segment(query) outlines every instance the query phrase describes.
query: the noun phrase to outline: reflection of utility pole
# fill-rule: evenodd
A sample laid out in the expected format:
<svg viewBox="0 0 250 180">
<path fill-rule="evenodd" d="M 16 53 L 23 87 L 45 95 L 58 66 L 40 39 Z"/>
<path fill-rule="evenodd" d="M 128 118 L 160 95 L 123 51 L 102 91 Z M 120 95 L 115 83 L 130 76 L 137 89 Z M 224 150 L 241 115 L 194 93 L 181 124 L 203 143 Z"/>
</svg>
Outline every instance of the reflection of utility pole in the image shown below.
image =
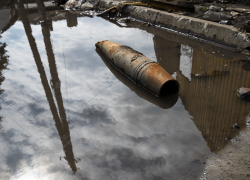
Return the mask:
<svg viewBox="0 0 250 180">
<path fill-rule="evenodd" d="M 50 70 L 51 75 L 52 79 L 51 78 L 52 87 L 54 91 L 57 103 L 59 110 L 59 112 L 62 122 L 68 124 L 66 120 L 66 115 L 63 103 L 61 92 L 61 83 L 58 75 L 55 58 L 50 38 L 50 24 L 52 24 L 52 22 L 46 19 L 46 10 L 44 4 L 41 0 L 36 0 L 39 12 L 39 13 L 43 21 L 42 26 L 42 32 L 44 37 L 44 41 L 48 59 Z"/>
<path fill-rule="evenodd" d="M 49 59 L 50 64 L 51 76 L 55 78 L 53 79 L 52 80 L 52 85 L 55 92 L 56 97 L 61 118 L 61 121 L 57 111 L 57 110 L 49 84 L 46 75 L 41 59 L 40 54 L 39 54 L 35 40 L 32 34 L 32 30 L 27 16 L 25 10 L 22 0 L 20 0 L 17 4 L 22 22 L 29 42 L 40 76 L 42 84 L 44 88 L 46 95 L 55 123 L 57 129 L 62 143 L 65 154 L 65 158 L 68 162 L 71 168 L 74 173 L 77 171 L 77 166 L 76 168 L 74 157 L 68 124 L 66 120 L 66 115 L 65 111 L 63 107 L 61 95 L 62 94 L 57 91 L 60 91 L 60 81 L 58 77 L 57 71 L 52 74 L 52 70 L 56 70 L 55 60 L 50 40 L 50 33 L 49 36 L 45 33 L 44 37 L 46 37 L 44 41 L 45 41 L 46 48 Z M 59 88 L 55 87 L 56 83 L 55 82 L 59 83 Z M 44 16 L 44 14 L 39 14 L 44 17 L 45 17 L 46 17 L 46 11 Z M 42 32 L 48 32 L 48 29 L 44 28 L 46 29 Z M 39 3 L 38 6 L 39 8 Z"/>
</svg>

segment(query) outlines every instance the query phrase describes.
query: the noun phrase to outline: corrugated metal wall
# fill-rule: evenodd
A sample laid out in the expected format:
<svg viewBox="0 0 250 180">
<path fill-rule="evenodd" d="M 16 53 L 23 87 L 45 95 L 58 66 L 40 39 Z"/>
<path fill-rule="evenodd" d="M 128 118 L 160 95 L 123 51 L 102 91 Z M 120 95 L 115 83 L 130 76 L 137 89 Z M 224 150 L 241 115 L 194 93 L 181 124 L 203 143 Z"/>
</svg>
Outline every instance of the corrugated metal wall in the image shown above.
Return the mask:
<svg viewBox="0 0 250 180">
<path fill-rule="evenodd" d="M 181 71 L 178 71 L 177 75 L 177 79 L 180 83 L 181 87 L 180 92 L 180 96 L 187 111 L 193 116 L 193 120 L 197 127 L 201 132 L 212 152 L 214 152 L 228 144 L 226 138 L 230 137 L 231 138 L 235 137 L 239 132 L 239 130 L 233 129 L 233 125 L 237 122 L 243 129 L 246 125 L 245 119 L 250 112 L 250 103 L 242 100 L 236 96 L 236 92 L 239 87 L 250 87 L 250 72 L 242 69 L 243 62 L 237 61 L 231 61 L 211 55 L 199 50 L 193 49 L 192 78 L 190 82 L 185 76 L 183 76 Z M 211 72 L 215 70 L 222 71 L 229 71 L 229 73 L 214 76 L 200 77 L 193 76 L 195 74 L 205 72 Z"/>
</svg>

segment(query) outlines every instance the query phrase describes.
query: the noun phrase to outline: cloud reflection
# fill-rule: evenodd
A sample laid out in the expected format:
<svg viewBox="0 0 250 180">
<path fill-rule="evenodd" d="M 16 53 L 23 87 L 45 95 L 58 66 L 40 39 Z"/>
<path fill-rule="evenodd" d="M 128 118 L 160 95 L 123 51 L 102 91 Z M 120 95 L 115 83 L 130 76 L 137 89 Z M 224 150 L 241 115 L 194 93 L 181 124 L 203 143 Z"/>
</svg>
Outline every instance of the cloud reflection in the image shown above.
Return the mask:
<svg viewBox="0 0 250 180">
<path fill-rule="evenodd" d="M 70 120 L 68 126 L 61 121 L 61 116 L 53 113 L 59 110 L 58 106 L 51 111 L 51 103 L 56 102 L 51 90 L 51 86 L 42 80 L 46 77 L 50 77 L 50 63 L 47 59 L 44 42 L 40 26 L 31 26 L 36 44 L 39 54 L 43 66 L 37 66 L 32 56 L 30 48 L 23 28 L 20 34 L 21 41 L 13 42 L 10 36 L 20 29 L 20 23 L 15 24 L 4 37 L 6 41 L 10 42 L 9 51 L 11 56 L 10 70 L 5 74 L 6 78 L 3 87 L 5 91 L 1 100 L 3 108 L 0 113 L 8 115 L 4 124 L 7 133 L 2 136 L 8 136 L 7 131 L 14 129 L 15 133 L 11 138 L 18 142 L 18 145 L 11 144 L 11 140 L 3 139 L 4 147 L 0 147 L 1 154 L 4 160 L 0 160 L 1 166 L 9 174 L 3 177 L 11 178 L 12 177 L 23 178 L 32 172 L 32 177 L 50 179 L 125 179 L 177 179 L 183 177 L 192 177 L 202 172 L 203 166 L 201 162 L 205 160 L 208 149 L 204 140 L 181 103 L 180 99 L 168 109 L 163 109 L 138 96 L 135 92 L 118 80 L 101 59 L 95 51 L 95 42 L 105 39 L 128 45 L 150 57 L 155 57 L 154 43 L 151 35 L 146 39 L 138 29 L 121 29 L 99 18 L 79 18 L 77 27 L 72 29 L 66 28 L 66 21 L 53 22 L 53 31 L 50 36 L 58 75 L 61 83 L 61 95 L 64 106 L 65 112 Z M 12 172 L 5 160 L 12 153 L 7 151 L 11 146 L 24 154 L 29 154 L 30 163 L 24 164 Z M 69 130 L 72 146 L 79 170 L 73 175 L 67 158 L 63 158 L 69 152 L 66 145 L 69 140 Z M 64 48 L 65 64 L 62 50 Z M 20 126 L 14 123 L 11 119 L 15 120 Z M 56 82 L 52 87 L 56 88 Z M 58 135 L 61 129 L 63 133 Z M 24 174 L 18 174 L 21 170 Z M 198 145 L 193 145 L 196 141 Z M 8 102 L 12 102 L 10 106 Z"/>
</svg>

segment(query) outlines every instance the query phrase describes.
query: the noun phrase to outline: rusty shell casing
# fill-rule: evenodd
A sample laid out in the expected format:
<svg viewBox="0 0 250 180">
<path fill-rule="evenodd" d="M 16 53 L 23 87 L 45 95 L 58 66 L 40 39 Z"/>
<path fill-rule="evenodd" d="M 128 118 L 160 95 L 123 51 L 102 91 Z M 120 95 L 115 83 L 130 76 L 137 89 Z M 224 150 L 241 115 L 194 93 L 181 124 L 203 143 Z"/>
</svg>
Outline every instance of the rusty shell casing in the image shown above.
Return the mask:
<svg viewBox="0 0 250 180">
<path fill-rule="evenodd" d="M 136 84 L 130 79 L 116 67 L 112 64 L 108 60 L 99 49 L 96 49 L 97 54 L 99 55 L 105 64 L 118 80 L 119 80 L 125 85 L 131 89 L 131 91 L 134 91 L 138 96 L 155 105 L 162 108 L 162 109 L 166 109 L 170 108 L 175 105 L 178 100 L 179 96 L 178 93 L 165 96 L 161 97 L 158 97 L 151 93 L 147 90 L 144 89 L 146 88 L 142 88 Z"/>
<path fill-rule="evenodd" d="M 103 41 L 96 43 L 96 47 L 101 49 L 102 53 L 121 71 L 134 81 L 136 83 L 147 89 L 153 93 L 159 96 L 167 92 L 176 93 L 179 91 L 179 83 L 163 68 L 157 63 L 149 59 L 141 53 L 136 51 L 130 47 L 109 41 Z"/>
</svg>

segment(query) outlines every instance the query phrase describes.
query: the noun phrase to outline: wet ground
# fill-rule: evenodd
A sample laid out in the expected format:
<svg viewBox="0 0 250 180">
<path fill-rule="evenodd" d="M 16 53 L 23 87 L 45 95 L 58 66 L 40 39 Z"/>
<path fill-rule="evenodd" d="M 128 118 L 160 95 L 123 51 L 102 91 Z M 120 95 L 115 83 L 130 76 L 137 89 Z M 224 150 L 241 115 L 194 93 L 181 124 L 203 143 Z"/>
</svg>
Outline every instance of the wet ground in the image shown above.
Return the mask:
<svg viewBox="0 0 250 180">
<path fill-rule="evenodd" d="M 236 94 L 237 89 L 241 87 L 250 87 L 250 67 L 247 57 L 224 49 L 199 42 L 162 30 L 152 27 L 147 27 L 135 22 L 125 24 L 100 18 L 80 17 L 57 10 L 49 12 L 53 14 L 62 13 L 55 21 L 41 5 L 39 9 L 40 13 L 26 10 L 20 1 L 15 10 L 19 15 L 19 19 L 13 23 L 4 22 L 4 27 L 10 24 L 1 35 L 0 42 L 1 71 L 0 150 L 0 179 L 63 179 L 120 180 L 127 179 L 131 180 L 160 179 L 198 179 L 203 173 L 207 157 L 223 148 L 246 127 L 245 119 L 248 115 L 250 104 L 238 98 Z M 158 98 L 134 84 L 112 66 L 95 47 L 95 43 L 102 40 L 108 40 L 129 46 L 158 62 L 174 77 L 179 81 L 181 88 L 179 94 L 162 98 Z M 239 123 L 240 129 L 232 128 L 235 123 Z"/>
</svg>

